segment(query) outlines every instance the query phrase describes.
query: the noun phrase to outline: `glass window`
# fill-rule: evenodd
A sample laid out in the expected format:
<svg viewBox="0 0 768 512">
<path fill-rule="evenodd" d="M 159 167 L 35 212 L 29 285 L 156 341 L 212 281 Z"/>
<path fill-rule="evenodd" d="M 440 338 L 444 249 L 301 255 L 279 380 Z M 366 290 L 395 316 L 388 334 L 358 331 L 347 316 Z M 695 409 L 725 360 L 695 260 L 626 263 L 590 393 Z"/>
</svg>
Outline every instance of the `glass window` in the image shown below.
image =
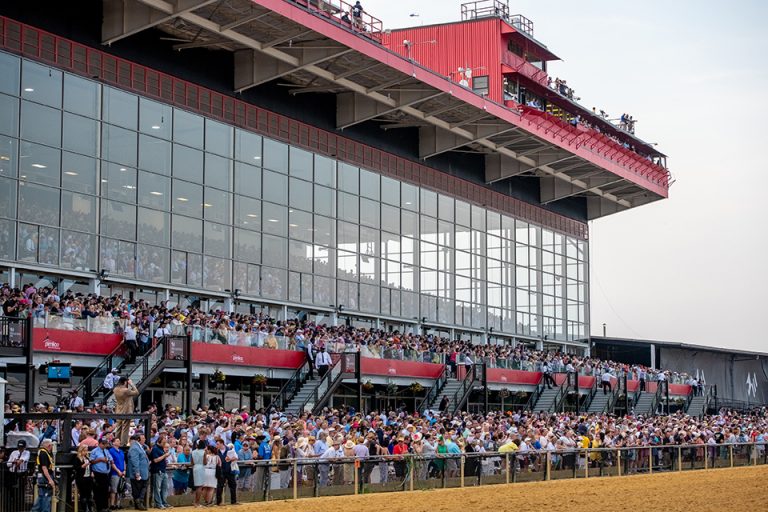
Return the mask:
<svg viewBox="0 0 768 512">
<path fill-rule="evenodd" d="M 263 170 L 263 198 L 270 201 L 282 204 L 287 204 L 288 200 L 288 178 L 285 176 L 271 171 Z"/>
<path fill-rule="evenodd" d="M 110 87 L 104 87 L 103 91 L 104 101 L 103 100 L 104 110 L 102 116 L 103 121 L 135 131 L 138 127 L 138 96 Z"/>
<path fill-rule="evenodd" d="M 311 244 L 304 243 L 299 241 L 291 240 L 289 243 L 289 268 L 301 272 L 312 273 L 312 253 L 313 249 Z"/>
<path fill-rule="evenodd" d="M 62 267 L 78 270 L 91 270 L 96 269 L 96 236 L 94 235 L 70 231 L 62 230 L 61 235 L 61 256 L 60 263 Z"/>
<path fill-rule="evenodd" d="M 257 198 L 261 197 L 261 190 L 262 172 L 260 168 L 255 167 L 238 162 L 235 162 L 235 191 L 239 193 L 253 198 Z"/>
<path fill-rule="evenodd" d="M 273 204 L 274 203 L 263 202 L 263 220 L 262 229 L 264 233 L 269 233 L 285 237 L 287 236 L 287 215 L 288 211 L 287 207 Z"/>
<path fill-rule="evenodd" d="M 0 94 L 0 119 L 4 119 L 0 126 L 0 133 L 12 136 L 17 138 L 19 131 L 19 100 L 6 95 Z"/>
<path fill-rule="evenodd" d="M 327 157 L 315 154 L 315 183 L 329 187 L 335 187 L 335 177 L 336 161 Z"/>
<path fill-rule="evenodd" d="M 230 190 L 231 180 L 231 160 L 226 158 L 206 153 L 205 158 L 205 184 L 211 186 L 226 190 Z"/>
<path fill-rule="evenodd" d="M 16 237 L 15 228 L 16 224 L 14 221 L 4 220 L 0 219 L 0 258 L 7 260 L 13 260 L 15 257 Z"/>
<path fill-rule="evenodd" d="M 193 254 L 187 254 L 187 284 L 194 286 L 202 286 L 203 278 L 203 258 L 201 255 Z"/>
<path fill-rule="evenodd" d="M 21 107 L 21 137 L 28 140 L 45 144 L 56 147 L 59 147 L 61 143 L 61 111 L 53 108 L 26 101 L 23 101 Z"/>
<path fill-rule="evenodd" d="M 137 174 L 135 169 L 117 164 L 102 162 L 102 177 L 107 179 L 105 183 L 102 179 L 102 196 L 131 203 L 136 203 Z"/>
<path fill-rule="evenodd" d="M 187 256 L 185 252 L 177 251 L 171 251 L 171 282 L 175 284 L 186 284 L 187 280 L 186 278 L 187 270 Z"/>
<path fill-rule="evenodd" d="M 380 206 L 378 202 L 364 198 L 360 198 L 360 223 L 378 229 L 380 226 Z"/>
<path fill-rule="evenodd" d="M 335 243 L 335 221 L 332 219 L 318 215 L 314 215 L 314 240 L 315 244 L 329 246 Z"/>
<path fill-rule="evenodd" d="M 289 205 L 293 208 L 312 211 L 313 207 L 313 186 L 311 182 L 309 182 L 294 178 L 290 178 L 289 183 Z"/>
<path fill-rule="evenodd" d="M 137 253 L 136 274 L 137 278 L 152 282 L 169 282 L 168 272 L 169 264 L 169 250 L 140 244 L 137 247 Z"/>
<path fill-rule="evenodd" d="M 0 92 L 15 95 L 19 94 L 20 59 L 9 54 L 0 52 Z"/>
<path fill-rule="evenodd" d="M 59 186 L 60 182 L 60 151 L 48 147 L 26 142 L 22 142 L 20 148 L 19 175 L 20 179 L 41 183 L 52 186 Z"/>
<path fill-rule="evenodd" d="M 338 202 L 338 214 L 339 218 L 345 220 L 356 223 L 359 223 L 359 200 L 358 196 L 349 194 L 340 191 L 338 194 L 339 199 Z"/>
<path fill-rule="evenodd" d="M 486 212 L 483 208 L 473 205 L 472 204 L 471 211 L 471 227 L 474 229 L 479 230 L 484 232 L 486 229 Z"/>
<path fill-rule="evenodd" d="M 204 253 L 226 258 L 230 257 L 230 239 L 231 227 L 205 221 L 204 224 Z"/>
<path fill-rule="evenodd" d="M 173 182 L 173 197 L 172 208 L 174 213 L 180 213 L 198 218 L 202 217 L 202 207 L 203 201 L 202 186 L 174 179 Z"/>
<path fill-rule="evenodd" d="M 437 193 L 423 188 L 420 188 L 420 205 L 421 213 L 433 217 L 437 217 Z"/>
<path fill-rule="evenodd" d="M 107 160 L 135 167 L 137 163 L 137 133 L 106 124 L 102 124 L 102 157 Z"/>
<path fill-rule="evenodd" d="M 417 212 L 419 211 L 419 188 L 409 184 L 402 183 L 401 188 L 402 200 L 402 204 L 403 208 L 409 210 Z"/>
<path fill-rule="evenodd" d="M 54 107 L 60 108 L 62 103 L 62 72 L 50 67 L 41 65 L 27 60 L 23 60 L 22 67 L 22 89 L 21 94 L 22 98 Z"/>
<path fill-rule="evenodd" d="M 301 240 L 308 242 L 313 242 L 313 237 L 312 214 L 303 211 L 290 209 L 289 212 L 289 236 L 294 239 Z"/>
<path fill-rule="evenodd" d="M 100 102 L 100 84 L 77 76 L 69 73 L 64 74 L 64 109 L 71 112 L 93 118 L 99 118 Z"/>
<path fill-rule="evenodd" d="M 16 218 L 17 192 L 17 184 L 15 180 L 0 177 L 0 217 Z"/>
<path fill-rule="evenodd" d="M 262 238 L 262 242 L 263 260 L 271 265 L 282 268 L 287 268 L 287 239 L 265 234 Z"/>
<path fill-rule="evenodd" d="M 471 226 L 471 209 L 470 204 L 463 201 L 456 200 L 455 203 L 456 219 L 456 223 L 465 226 Z"/>
<path fill-rule="evenodd" d="M 382 176 L 381 179 L 381 201 L 396 206 L 400 206 L 400 182 L 388 177 Z"/>
<path fill-rule="evenodd" d="M 234 229 L 235 238 L 234 255 L 236 260 L 254 263 L 260 263 L 261 259 L 261 235 L 255 232 L 238 229 Z"/>
<path fill-rule="evenodd" d="M 361 226 L 360 231 L 360 253 L 371 256 L 379 256 L 379 250 L 380 232 L 375 229 L 366 228 Z"/>
<path fill-rule="evenodd" d="M 170 140 L 172 132 L 173 109 L 168 105 L 164 104 L 141 97 L 139 100 L 139 131 L 157 137 Z"/>
<path fill-rule="evenodd" d="M 313 154 L 307 151 L 291 146 L 289 152 L 290 163 L 289 167 L 289 171 L 292 176 L 306 180 L 312 181 L 313 177 Z"/>
<path fill-rule="evenodd" d="M 268 169 L 284 173 L 288 171 L 288 147 L 286 144 L 275 141 L 271 139 L 263 139 L 263 166 Z"/>
<path fill-rule="evenodd" d="M 261 166 L 262 150 L 262 140 L 261 136 L 255 134 L 241 129 L 235 129 L 235 159 L 253 165 Z"/>
<path fill-rule="evenodd" d="M 62 191 L 61 202 L 61 226 L 67 228 L 96 233 L 96 197 L 67 191 Z"/>
<path fill-rule="evenodd" d="M 235 225 L 246 229 L 258 231 L 261 229 L 261 203 L 259 200 L 237 195 L 235 197 Z"/>
<path fill-rule="evenodd" d="M 231 223 L 231 194 L 217 189 L 205 187 L 204 212 L 205 219 L 222 223 Z"/>
<path fill-rule="evenodd" d="M 203 160 L 204 152 L 187 147 L 178 144 L 174 144 L 173 149 L 173 176 L 198 183 L 202 183 L 203 179 Z"/>
<path fill-rule="evenodd" d="M 38 257 L 39 236 L 39 227 L 37 226 L 20 223 L 19 226 L 19 234 L 18 257 L 19 261 L 27 261 L 36 262 Z"/>
<path fill-rule="evenodd" d="M 422 215 L 420 218 L 420 237 L 422 240 L 434 243 L 437 243 L 438 239 L 437 232 L 437 221 L 433 218 Z"/>
<path fill-rule="evenodd" d="M 202 237 L 200 236 L 202 232 L 202 221 L 198 219 L 194 219 L 177 215 L 173 215 L 172 245 L 176 249 L 198 252 L 202 252 Z"/>
<path fill-rule="evenodd" d="M 129 276 L 135 276 L 135 262 L 136 244 L 131 242 L 119 241 L 118 246 L 117 273 Z"/>
<path fill-rule="evenodd" d="M 123 239 L 128 240 L 136 240 L 136 206 L 102 199 L 101 206 L 101 234 Z"/>
<path fill-rule="evenodd" d="M 174 117 L 173 126 L 174 142 L 176 142 L 199 149 L 203 149 L 203 117 L 178 109 L 174 109 Z"/>
<path fill-rule="evenodd" d="M 352 224 L 340 221 L 338 224 L 337 241 L 337 247 L 348 251 L 357 252 L 359 239 L 358 228 L 357 224 Z"/>
<path fill-rule="evenodd" d="M 323 186 L 315 185 L 314 190 L 314 212 L 322 215 L 331 216 L 335 216 L 335 195 L 333 189 Z"/>
<path fill-rule="evenodd" d="M 450 197 L 443 195 L 438 195 L 438 214 L 440 219 L 445 221 L 454 222 L 454 199 Z"/>
<path fill-rule="evenodd" d="M 0 176 L 9 177 L 15 177 L 17 174 L 17 154 L 18 144 L 17 140 L 8 137 L 0 136 Z"/>
<path fill-rule="evenodd" d="M 168 246 L 170 239 L 170 214 L 146 208 L 140 208 L 138 212 L 138 241 L 157 245 Z"/>
<path fill-rule="evenodd" d="M 287 291 L 287 271 L 282 269 L 278 269 L 267 267 L 262 267 L 261 273 L 262 281 L 261 279 L 262 296 L 269 298 L 273 298 L 284 299 Z"/>
<path fill-rule="evenodd" d="M 205 256 L 203 260 L 203 286 L 208 289 L 216 291 L 221 291 L 225 289 L 229 289 L 231 285 L 230 268 L 230 261 L 218 258 Z"/>
<path fill-rule="evenodd" d="M 40 264 L 58 265 L 59 259 L 59 230 L 55 228 L 40 227 L 39 231 L 38 260 Z"/>
<path fill-rule="evenodd" d="M 169 175 L 171 171 L 171 144 L 167 141 L 141 134 L 139 137 L 139 168 L 161 174 L 165 175 Z"/>
<path fill-rule="evenodd" d="M 97 184 L 97 160 L 93 158 L 67 152 L 62 152 L 62 187 L 72 190 L 92 194 L 96 194 L 98 189 Z"/>
<path fill-rule="evenodd" d="M 335 263 L 334 250 L 324 247 L 315 245 L 314 248 L 314 256 L 313 254 L 314 262 L 313 267 L 314 273 L 326 276 L 333 276 L 335 272 Z"/>
<path fill-rule="evenodd" d="M 67 113 L 64 113 L 63 126 L 63 148 L 68 150 L 94 157 L 98 156 L 98 146 L 99 124 L 97 121 L 80 116 Z"/>
<path fill-rule="evenodd" d="M 359 168 L 343 163 L 339 163 L 339 189 L 352 194 L 359 194 L 359 180 L 360 172 Z"/>
<path fill-rule="evenodd" d="M 377 174 L 360 168 L 360 191 L 362 196 L 369 198 L 375 201 L 379 201 L 380 197 L 380 176 Z"/>
<path fill-rule="evenodd" d="M 392 233 L 400 233 L 400 220 L 399 209 L 395 207 L 382 204 L 381 207 L 382 208 L 381 215 L 382 230 L 388 231 Z"/>
<path fill-rule="evenodd" d="M 418 236 L 419 232 L 419 218 L 417 214 L 406 210 L 401 210 L 401 234 L 408 236 L 414 237 Z"/>
<path fill-rule="evenodd" d="M 231 126 L 209 119 L 205 119 L 205 148 L 206 152 L 210 152 L 230 158 L 232 157 L 233 148 L 232 147 L 232 139 L 233 135 Z"/>
</svg>

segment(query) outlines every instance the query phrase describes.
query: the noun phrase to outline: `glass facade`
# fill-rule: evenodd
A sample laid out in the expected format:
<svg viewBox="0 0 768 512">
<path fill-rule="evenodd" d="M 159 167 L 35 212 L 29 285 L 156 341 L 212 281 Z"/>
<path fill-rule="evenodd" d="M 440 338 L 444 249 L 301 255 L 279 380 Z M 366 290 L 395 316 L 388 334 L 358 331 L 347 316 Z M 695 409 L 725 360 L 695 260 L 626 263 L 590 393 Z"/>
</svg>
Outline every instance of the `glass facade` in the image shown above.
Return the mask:
<svg viewBox="0 0 768 512">
<path fill-rule="evenodd" d="M 446 326 L 565 341 L 586 339 L 588 328 L 588 246 L 586 242 L 429 190 L 272 140 L 198 115 L 0 52 L 0 209 L 0 259 L 60 269 L 88 271 L 107 270 L 111 275 L 147 286 L 218 292 L 240 289 L 240 300 L 267 301 L 322 307 L 343 305 L 346 311 Z"/>
</svg>

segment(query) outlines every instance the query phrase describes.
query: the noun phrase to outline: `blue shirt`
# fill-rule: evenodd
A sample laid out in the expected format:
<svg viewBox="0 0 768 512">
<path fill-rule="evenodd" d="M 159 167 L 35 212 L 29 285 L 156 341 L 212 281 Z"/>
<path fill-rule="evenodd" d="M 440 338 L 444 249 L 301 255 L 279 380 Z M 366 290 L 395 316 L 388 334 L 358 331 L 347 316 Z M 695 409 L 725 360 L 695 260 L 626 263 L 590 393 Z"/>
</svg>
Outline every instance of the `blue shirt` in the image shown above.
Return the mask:
<svg viewBox="0 0 768 512">
<path fill-rule="evenodd" d="M 165 453 L 164 449 L 157 445 L 155 445 L 152 449 L 149 456 L 150 460 L 150 473 L 162 473 L 166 471 L 167 462 L 167 458 L 166 458 L 159 462 L 154 462 L 154 459 L 158 458 L 164 455 Z"/>
<path fill-rule="evenodd" d="M 172 479 L 180 483 L 188 483 L 189 479 L 189 470 L 186 468 L 179 470 L 175 470 Z M 176 458 L 177 463 L 186 463 L 190 462 L 190 461 L 187 455 L 183 453 L 178 453 Z"/>
<path fill-rule="evenodd" d="M 125 455 L 123 451 L 117 448 L 113 447 L 108 450 L 114 465 L 120 472 L 125 472 Z M 118 474 L 113 468 L 110 473 L 113 476 L 117 476 Z"/>
<path fill-rule="evenodd" d="M 258 448 L 258 453 L 259 459 L 264 460 L 268 460 L 271 458 L 272 452 L 270 445 L 267 441 L 263 441 Z"/>
<path fill-rule="evenodd" d="M 105 462 L 101 461 L 96 463 L 91 463 L 91 470 L 95 472 L 106 474 L 110 473 L 111 469 L 111 461 L 112 459 L 109 453 L 109 450 L 104 451 L 101 447 L 97 446 L 91 453 L 89 458 L 92 462 L 97 459 L 106 458 L 110 462 Z"/>
<path fill-rule="evenodd" d="M 314 446 L 315 455 L 322 455 L 326 451 L 328 447 L 326 443 L 320 440 L 317 440 Z"/>
</svg>

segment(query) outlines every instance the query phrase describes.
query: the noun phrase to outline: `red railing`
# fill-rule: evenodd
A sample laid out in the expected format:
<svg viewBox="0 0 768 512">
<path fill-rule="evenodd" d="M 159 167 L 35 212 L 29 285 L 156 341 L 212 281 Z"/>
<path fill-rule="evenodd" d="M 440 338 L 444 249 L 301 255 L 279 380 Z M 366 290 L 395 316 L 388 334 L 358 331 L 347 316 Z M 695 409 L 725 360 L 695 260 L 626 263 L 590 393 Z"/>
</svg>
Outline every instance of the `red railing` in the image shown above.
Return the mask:
<svg viewBox="0 0 768 512">
<path fill-rule="evenodd" d="M 546 112 L 533 108 L 521 105 L 518 109 L 522 112 L 523 119 L 545 133 L 560 138 L 561 142 L 566 142 L 577 149 L 583 147 L 604 158 L 624 167 L 652 183 L 666 187 L 669 185 L 669 172 L 659 165 L 652 162 L 593 129 L 581 126 L 574 126 Z"/>
<path fill-rule="evenodd" d="M 548 75 L 544 70 L 538 68 L 521 57 L 509 51 L 502 51 L 502 63 L 513 69 L 513 71 L 521 74 L 533 81 L 541 85 L 546 87 Z"/>
<path fill-rule="evenodd" d="M 452 195 L 545 227 L 583 239 L 588 239 L 588 224 L 555 213 L 432 168 L 343 137 L 178 78 L 4 17 L 0 16 L 0 48 L 138 93 L 273 138 L 408 182 Z"/>
<path fill-rule="evenodd" d="M 290 3 L 299 5 L 332 20 L 333 21 L 380 42 L 383 31 L 383 24 L 381 20 L 372 16 L 365 11 L 362 14 L 359 18 L 355 18 L 352 13 L 354 3 L 350 3 L 343 0 L 284 0 Z"/>
</svg>

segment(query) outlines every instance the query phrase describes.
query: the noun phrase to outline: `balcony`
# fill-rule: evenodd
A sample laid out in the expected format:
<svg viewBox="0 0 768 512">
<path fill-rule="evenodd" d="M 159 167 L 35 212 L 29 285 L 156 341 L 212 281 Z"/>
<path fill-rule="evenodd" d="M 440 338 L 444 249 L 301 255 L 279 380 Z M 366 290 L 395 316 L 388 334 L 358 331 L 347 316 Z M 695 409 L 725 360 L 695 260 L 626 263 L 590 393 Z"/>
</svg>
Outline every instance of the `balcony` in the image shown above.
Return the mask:
<svg viewBox="0 0 768 512">
<path fill-rule="evenodd" d="M 508 70 L 504 69 L 504 73 L 518 73 L 535 82 L 545 87 L 547 86 L 548 75 L 544 70 L 540 69 L 519 56 L 509 51 L 504 51 L 502 54 L 502 64 L 510 69 Z"/>
</svg>

